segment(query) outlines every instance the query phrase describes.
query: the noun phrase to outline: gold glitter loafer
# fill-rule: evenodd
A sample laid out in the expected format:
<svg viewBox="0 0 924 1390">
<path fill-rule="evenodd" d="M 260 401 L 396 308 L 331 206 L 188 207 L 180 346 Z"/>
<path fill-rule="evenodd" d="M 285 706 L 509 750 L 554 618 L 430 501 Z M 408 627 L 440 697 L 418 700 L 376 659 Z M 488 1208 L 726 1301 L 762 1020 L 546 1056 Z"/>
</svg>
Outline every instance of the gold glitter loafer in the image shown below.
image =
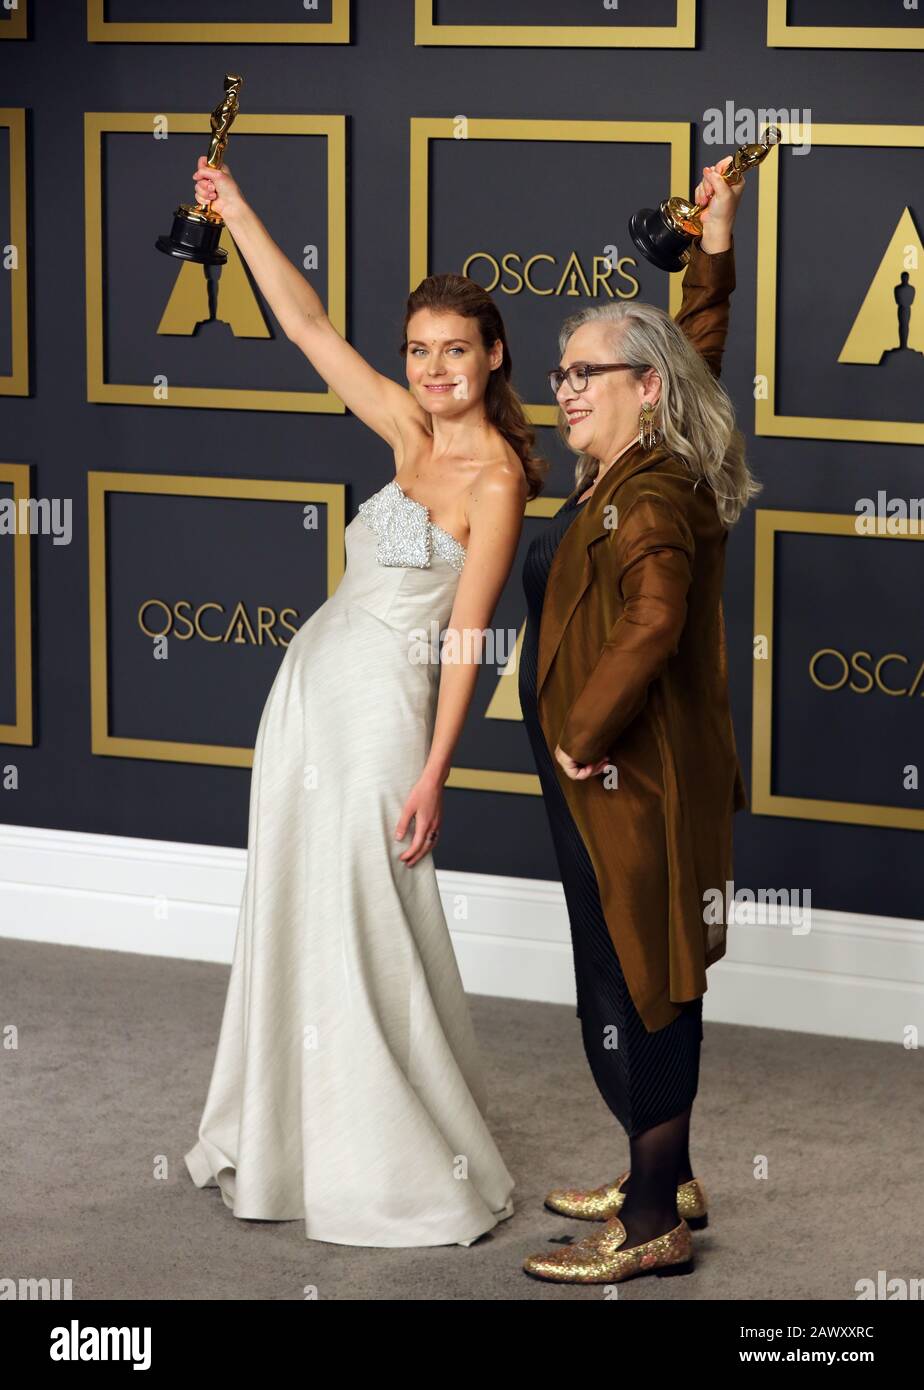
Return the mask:
<svg viewBox="0 0 924 1390">
<path fill-rule="evenodd" d="M 527 1258 L 523 1265 L 524 1271 L 535 1277 L 559 1282 L 580 1283 L 615 1283 L 650 1272 L 662 1277 L 692 1273 L 694 1267 L 692 1235 L 686 1221 L 682 1219 L 676 1227 L 665 1234 L 633 1247 L 625 1248 L 626 1230 L 620 1219 L 615 1217 L 608 1221 L 600 1233 L 551 1253 L 536 1254 Z"/>
<path fill-rule="evenodd" d="M 605 1221 L 617 1215 L 621 1209 L 626 1195 L 620 1188 L 630 1174 L 626 1170 L 612 1182 L 591 1190 L 571 1189 L 557 1189 L 550 1192 L 545 1199 L 545 1207 L 568 1217 L 582 1220 Z M 677 1215 L 686 1221 L 691 1230 L 705 1228 L 708 1224 L 707 1196 L 701 1182 L 695 1177 L 677 1187 Z"/>
</svg>

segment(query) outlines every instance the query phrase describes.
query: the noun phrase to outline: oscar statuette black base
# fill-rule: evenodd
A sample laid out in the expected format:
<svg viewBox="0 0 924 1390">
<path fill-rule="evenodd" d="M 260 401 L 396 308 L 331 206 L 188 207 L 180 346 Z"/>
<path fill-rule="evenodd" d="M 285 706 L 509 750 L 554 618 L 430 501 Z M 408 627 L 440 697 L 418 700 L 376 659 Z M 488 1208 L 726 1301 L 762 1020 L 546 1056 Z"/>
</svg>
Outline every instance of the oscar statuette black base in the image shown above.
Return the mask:
<svg viewBox="0 0 924 1390">
<path fill-rule="evenodd" d="M 227 252 L 219 247 L 218 243 L 224 226 L 223 221 L 212 221 L 189 216 L 182 206 L 175 212 L 171 233 L 157 238 L 155 245 L 158 250 L 178 258 L 208 265 L 224 264 L 227 260 Z"/>
<path fill-rule="evenodd" d="M 658 209 L 643 209 L 633 214 L 629 222 L 629 229 L 633 242 L 645 258 L 656 267 L 667 272 L 678 272 L 688 263 L 692 239 L 688 235 L 673 228 L 664 218 L 662 210 Z"/>
</svg>

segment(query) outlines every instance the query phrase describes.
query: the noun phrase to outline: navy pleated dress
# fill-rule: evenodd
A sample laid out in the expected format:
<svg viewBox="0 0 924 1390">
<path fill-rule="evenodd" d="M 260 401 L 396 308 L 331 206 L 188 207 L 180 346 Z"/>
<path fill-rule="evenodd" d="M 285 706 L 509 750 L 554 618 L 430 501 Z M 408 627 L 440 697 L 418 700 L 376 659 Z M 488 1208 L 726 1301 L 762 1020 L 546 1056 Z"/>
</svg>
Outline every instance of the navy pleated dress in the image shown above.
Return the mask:
<svg viewBox="0 0 924 1390">
<path fill-rule="evenodd" d="M 687 1003 L 678 1017 L 657 1032 L 648 1032 L 631 998 L 602 908 L 594 867 L 559 783 L 555 765 L 539 722 L 536 696 L 540 621 L 549 572 L 559 542 L 585 503 L 571 500 L 564 505 L 529 546 L 522 576 L 528 612 L 519 668 L 519 698 L 540 781 L 569 915 L 573 948 L 578 1012 L 587 1059 L 601 1096 L 631 1138 L 679 1114 L 691 1104 L 697 1092 L 702 1031 L 702 998 Z"/>
</svg>

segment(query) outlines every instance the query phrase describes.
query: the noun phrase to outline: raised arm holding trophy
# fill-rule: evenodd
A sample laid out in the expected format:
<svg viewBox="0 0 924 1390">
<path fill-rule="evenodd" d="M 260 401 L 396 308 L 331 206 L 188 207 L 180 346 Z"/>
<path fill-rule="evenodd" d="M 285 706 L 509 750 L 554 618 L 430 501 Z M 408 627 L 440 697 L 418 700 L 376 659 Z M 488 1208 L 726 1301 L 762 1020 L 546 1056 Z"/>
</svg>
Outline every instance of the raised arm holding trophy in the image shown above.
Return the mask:
<svg viewBox="0 0 924 1390">
<path fill-rule="evenodd" d="M 641 209 L 630 218 L 629 227 L 633 242 L 649 262 L 658 268 L 670 272 L 680 271 L 688 264 L 692 244 L 702 237 L 703 228 L 700 219 L 703 207 L 679 197 L 671 197 L 661 203 L 658 209 Z M 760 164 L 782 137 L 778 127 L 772 126 L 766 130 L 764 141 L 756 144 L 743 144 L 736 150 L 731 164 L 721 176 L 730 186 L 739 183 L 747 171 Z"/>
<path fill-rule="evenodd" d="M 224 264 L 228 254 L 217 246 L 225 223 L 220 215 L 210 210 L 210 205 L 182 204 L 176 209 L 171 233 L 157 238 L 155 246 L 165 254 L 207 265 Z M 244 81 L 240 75 L 227 74 L 224 79 L 225 95 L 211 115 L 212 136 L 207 157 L 207 165 L 214 170 L 221 168 L 231 125 L 239 109 L 239 93 Z"/>
</svg>

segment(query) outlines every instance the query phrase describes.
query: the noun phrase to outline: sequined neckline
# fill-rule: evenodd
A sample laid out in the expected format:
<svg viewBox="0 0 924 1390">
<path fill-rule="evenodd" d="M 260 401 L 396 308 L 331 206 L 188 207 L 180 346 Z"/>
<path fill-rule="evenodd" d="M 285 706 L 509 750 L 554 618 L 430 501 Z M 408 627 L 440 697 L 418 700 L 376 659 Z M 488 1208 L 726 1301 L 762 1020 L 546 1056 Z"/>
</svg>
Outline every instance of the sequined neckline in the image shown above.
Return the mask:
<svg viewBox="0 0 924 1390">
<path fill-rule="evenodd" d="M 450 532 L 432 522 L 426 505 L 407 495 L 393 478 L 376 493 L 358 506 L 358 517 L 380 537 L 376 558 L 380 564 L 403 567 L 429 568 L 431 554 L 436 554 L 461 573 L 467 558 L 467 551 Z"/>
<path fill-rule="evenodd" d="M 400 495 L 413 505 L 421 509 L 426 515 L 429 524 L 433 530 L 438 532 L 448 539 L 451 543 L 467 559 L 467 548 L 450 532 L 430 520 L 430 509 L 424 504 L 408 495 L 394 479 L 387 485 L 394 487 Z"/>
</svg>

